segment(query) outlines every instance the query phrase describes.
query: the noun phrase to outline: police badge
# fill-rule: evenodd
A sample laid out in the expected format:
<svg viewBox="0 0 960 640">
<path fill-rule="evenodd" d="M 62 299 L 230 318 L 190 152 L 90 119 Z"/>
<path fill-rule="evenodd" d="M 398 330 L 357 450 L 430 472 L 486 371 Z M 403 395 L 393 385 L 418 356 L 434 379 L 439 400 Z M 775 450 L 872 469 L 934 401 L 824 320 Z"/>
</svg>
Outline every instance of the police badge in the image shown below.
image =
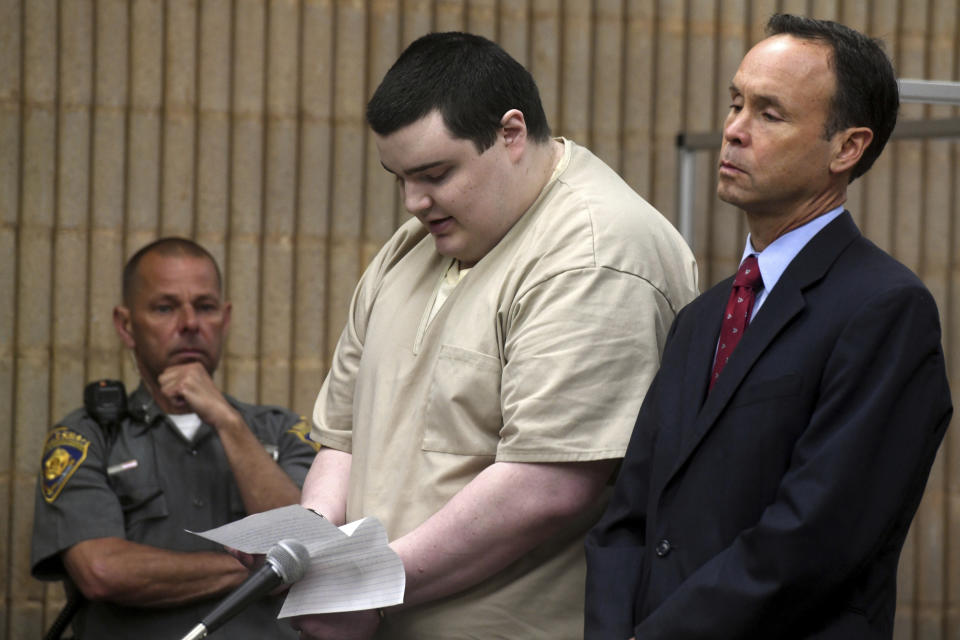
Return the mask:
<svg viewBox="0 0 960 640">
<path fill-rule="evenodd" d="M 45 442 L 42 460 L 42 493 L 46 502 L 53 503 L 60 493 L 67 482 L 86 457 L 90 442 L 87 438 L 63 426 L 58 426 L 49 433 Z"/>
</svg>

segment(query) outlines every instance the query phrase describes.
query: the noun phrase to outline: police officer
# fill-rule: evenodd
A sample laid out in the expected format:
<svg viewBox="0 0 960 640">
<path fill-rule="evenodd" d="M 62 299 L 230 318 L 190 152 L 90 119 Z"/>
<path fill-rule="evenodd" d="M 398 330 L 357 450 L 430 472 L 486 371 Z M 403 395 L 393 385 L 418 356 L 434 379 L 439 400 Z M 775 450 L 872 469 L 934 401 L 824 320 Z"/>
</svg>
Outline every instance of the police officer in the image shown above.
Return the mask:
<svg viewBox="0 0 960 640">
<path fill-rule="evenodd" d="M 37 493 L 31 564 L 33 576 L 44 579 L 68 578 L 84 598 L 73 625 L 76 638 L 167 638 L 189 631 L 222 597 L 248 577 L 248 569 L 218 546 L 187 532 L 207 530 L 256 512 L 298 502 L 302 483 L 318 448 L 308 439 L 309 428 L 302 418 L 282 408 L 244 404 L 222 393 L 212 379 L 230 319 L 231 304 L 223 300 L 220 271 L 213 257 L 197 243 L 181 238 L 162 238 L 140 249 L 128 262 L 123 272 L 123 304 L 114 308 L 114 325 L 124 345 L 131 350 L 141 377 L 140 387 L 129 396 L 125 414 L 111 417 L 93 402 L 69 415 L 50 432 L 45 443 Z M 227 624 L 224 636 L 239 639 L 295 637 L 287 625 L 276 621 L 280 600 L 267 597 Z"/>
</svg>

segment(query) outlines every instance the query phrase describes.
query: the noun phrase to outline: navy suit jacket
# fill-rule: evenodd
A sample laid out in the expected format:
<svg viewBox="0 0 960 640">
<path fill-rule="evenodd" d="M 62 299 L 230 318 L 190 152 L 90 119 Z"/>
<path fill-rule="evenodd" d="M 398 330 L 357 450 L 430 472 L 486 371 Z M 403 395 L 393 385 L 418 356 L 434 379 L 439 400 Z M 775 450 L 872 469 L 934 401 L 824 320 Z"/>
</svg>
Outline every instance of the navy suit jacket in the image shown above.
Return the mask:
<svg viewBox="0 0 960 640">
<path fill-rule="evenodd" d="M 703 294 L 678 315 L 668 338 L 660 370 L 646 396 L 607 511 L 587 538 L 586 638 L 592 639 L 797 638 L 891 638 L 898 556 L 952 411 L 935 301 L 916 276 L 861 235 L 847 212 L 820 231 L 789 265 L 751 323 L 710 393 L 708 379 L 732 277 Z"/>
</svg>

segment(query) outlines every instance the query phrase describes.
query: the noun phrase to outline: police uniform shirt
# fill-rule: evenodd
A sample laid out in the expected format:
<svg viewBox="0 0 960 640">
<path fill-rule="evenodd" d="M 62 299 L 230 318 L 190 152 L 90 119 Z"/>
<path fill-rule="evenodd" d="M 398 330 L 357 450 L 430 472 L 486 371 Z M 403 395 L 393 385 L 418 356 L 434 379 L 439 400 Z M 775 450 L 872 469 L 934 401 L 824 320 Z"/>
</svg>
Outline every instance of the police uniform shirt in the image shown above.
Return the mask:
<svg viewBox="0 0 960 640">
<path fill-rule="evenodd" d="M 77 542 L 113 536 L 173 551 L 223 551 L 221 546 L 186 532 L 210 529 L 247 516 L 221 442 L 211 426 L 203 424 L 189 442 L 156 405 L 143 384 L 129 397 L 129 415 L 121 422 L 111 445 L 107 434 L 83 409 L 73 412 L 47 435 L 37 491 L 31 563 L 33 576 L 42 579 L 58 579 L 66 576 L 60 554 Z M 141 609 L 102 603 L 87 603 L 77 615 L 74 625 L 78 638 L 169 638 L 190 631 L 221 597 L 171 609 Z M 286 473 L 301 487 L 318 448 L 309 438 L 309 428 L 301 417 L 282 408 L 244 404 L 226 397 Z M 282 599 L 267 597 L 226 625 L 224 635 L 233 638 L 296 637 L 286 623 L 275 620 Z"/>
</svg>

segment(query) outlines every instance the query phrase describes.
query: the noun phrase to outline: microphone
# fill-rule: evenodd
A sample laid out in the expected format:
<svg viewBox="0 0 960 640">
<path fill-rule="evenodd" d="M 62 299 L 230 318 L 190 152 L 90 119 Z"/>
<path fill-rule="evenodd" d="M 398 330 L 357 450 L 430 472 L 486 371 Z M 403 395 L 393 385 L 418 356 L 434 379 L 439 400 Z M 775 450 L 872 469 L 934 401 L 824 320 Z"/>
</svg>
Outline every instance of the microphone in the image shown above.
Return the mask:
<svg viewBox="0 0 960 640">
<path fill-rule="evenodd" d="M 272 590 L 281 584 L 290 584 L 302 578 L 306 572 L 310 559 L 308 550 L 300 541 L 293 539 L 285 539 L 280 541 L 266 553 L 266 563 L 220 603 L 214 610 L 202 619 L 182 640 L 198 640 L 204 638 L 231 619 L 251 603 Z"/>
</svg>

